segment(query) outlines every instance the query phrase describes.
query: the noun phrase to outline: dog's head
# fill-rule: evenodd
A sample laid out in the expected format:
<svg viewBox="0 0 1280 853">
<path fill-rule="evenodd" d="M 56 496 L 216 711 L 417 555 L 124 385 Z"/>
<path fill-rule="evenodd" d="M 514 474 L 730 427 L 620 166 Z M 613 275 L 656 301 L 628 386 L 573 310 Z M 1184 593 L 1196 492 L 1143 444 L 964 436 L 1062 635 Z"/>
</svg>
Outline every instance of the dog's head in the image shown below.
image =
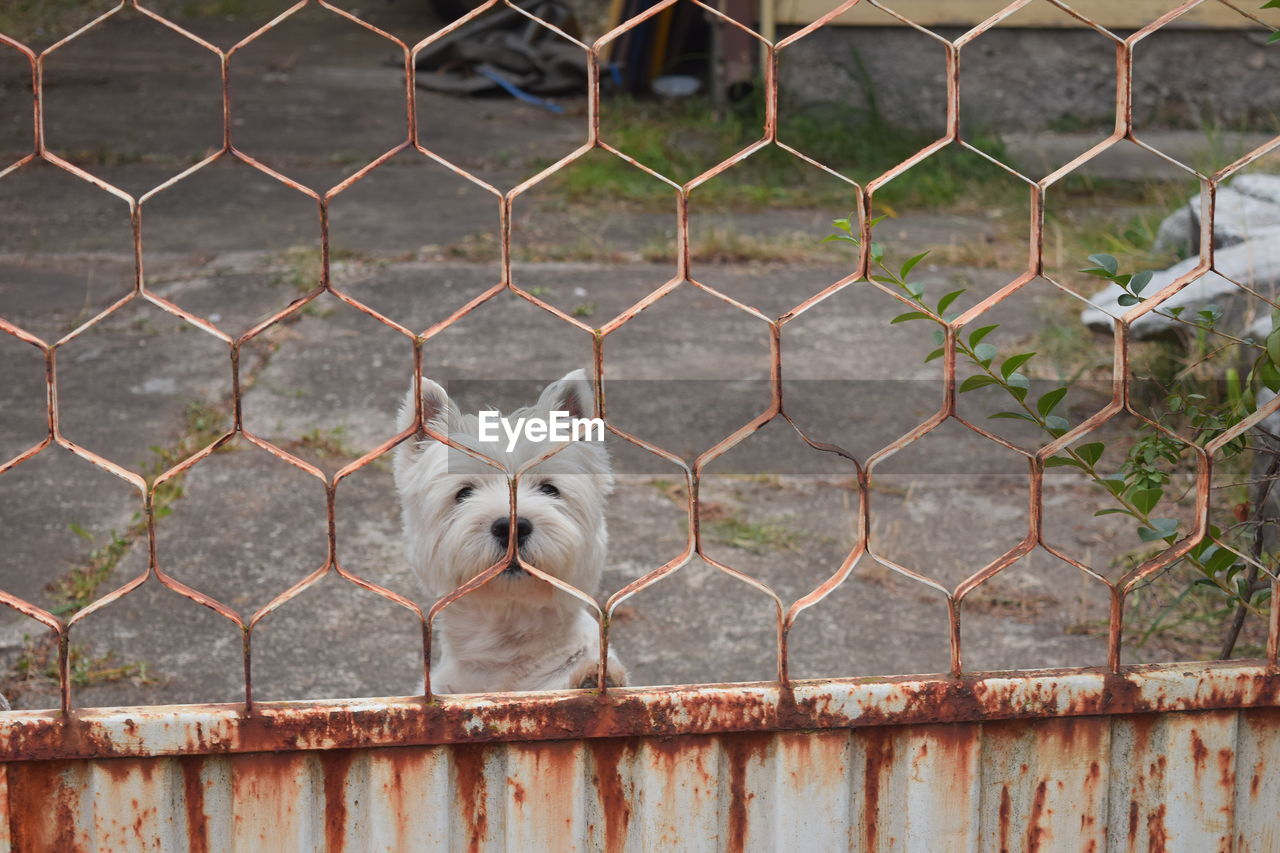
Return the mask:
<svg viewBox="0 0 1280 853">
<path fill-rule="evenodd" d="M 503 559 L 514 536 L 521 560 L 588 593 L 598 581 L 608 547 L 603 500 L 614 488 L 610 462 L 602 440 L 558 441 L 521 435 L 513 441 L 501 425 L 482 431 L 478 415 L 463 415 L 441 386 L 424 379 L 422 385 L 424 420 L 432 430 L 499 463 L 500 469 L 432 438 L 402 442 L 395 453 L 395 479 L 401 502 L 408 561 L 434 596 L 446 594 Z M 505 414 L 506 423 L 513 428 L 521 418 L 551 421 L 554 412 L 565 412 L 570 420 L 594 416 L 593 393 L 583 371 L 578 369 L 546 387 L 534 405 Z M 509 568 L 474 595 L 498 597 L 541 597 L 552 593 L 550 586 L 532 578 L 512 561 Z M 517 531 L 510 531 L 511 479 L 522 467 L 557 447 L 560 451 L 521 473 L 515 494 Z M 412 390 L 398 417 L 400 430 L 414 422 Z"/>
</svg>

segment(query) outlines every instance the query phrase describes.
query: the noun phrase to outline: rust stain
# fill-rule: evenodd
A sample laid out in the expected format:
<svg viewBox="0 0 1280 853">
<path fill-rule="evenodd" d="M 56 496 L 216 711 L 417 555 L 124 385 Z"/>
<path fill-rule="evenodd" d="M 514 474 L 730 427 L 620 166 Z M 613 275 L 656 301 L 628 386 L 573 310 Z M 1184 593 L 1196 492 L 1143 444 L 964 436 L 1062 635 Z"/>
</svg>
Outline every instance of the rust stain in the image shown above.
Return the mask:
<svg viewBox="0 0 1280 853">
<path fill-rule="evenodd" d="M 1129 849 L 1136 849 L 1138 828 L 1139 824 L 1139 803 L 1135 800 L 1131 800 L 1129 805 L 1128 818 L 1128 845 Z"/>
<path fill-rule="evenodd" d="M 625 786 L 621 769 L 624 762 L 629 762 L 635 751 L 634 741 L 620 738 L 609 738 L 590 741 L 588 747 L 592 755 L 595 770 L 594 781 L 599 794 L 604 822 L 605 853 L 623 850 L 632 814 L 631 801 Z"/>
<path fill-rule="evenodd" d="M 1147 823 L 1148 839 L 1148 853 L 1165 853 L 1168 849 L 1168 840 L 1165 822 L 1166 812 L 1166 805 L 1162 803 L 1148 815 Z"/>
<path fill-rule="evenodd" d="M 322 774 L 325 805 L 324 820 L 324 831 L 328 853 L 335 853 L 344 849 L 348 816 L 346 798 L 346 788 L 352 766 L 356 753 L 351 750 L 335 750 L 320 753 L 320 763 Z"/>
<path fill-rule="evenodd" d="M 1001 794 L 999 810 L 999 847 L 1000 853 L 1010 853 L 1009 838 L 1012 804 L 1009 786 L 1005 783 L 1001 788 Z"/>
<path fill-rule="evenodd" d="M 205 810 L 205 787 L 202 775 L 204 759 L 198 756 L 181 758 L 178 762 L 183 778 L 184 805 L 188 843 L 191 853 L 207 853 L 211 849 L 208 817 Z"/>
<path fill-rule="evenodd" d="M 240 836 L 250 829 L 257 831 L 259 840 L 265 842 L 278 837 L 297 821 L 297 817 L 294 813 L 295 794 L 299 781 L 303 776 L 307 756 L 299 753 L 265 753 L 236 759 L 232 774 L 232 794 L 236 807 L 232 816 Z"/>
<path fill-rule="evenodd" d="M 22 851 L 69 851 L 74 849 L 75 835 L 75 788 L 66 783 L 64 776 L 70 765 L 65 762 L 34 762 L 9 766 L 9 827 L 14 849 Z"/>
<path fill-rule="evenodd" d="M 1234 791 L 1236 779 L 1236 761 L 1235 750 L 1228 748 L 1223 748 L 1218 751 L 1219 781 L 1224 791 Z"/>
<path fill-rule="evenodd" d="M 1204 773 L 1209 752 L 1207 747 L 1199 735 L 1198 730 L 1192 729 L 1190 733 L 1192 744 L 1192 756 L 1196 775 L 1200 777 Z"/>
<path fill-rule="evenodd" d="M 883 728 L 865 732 L 863 738 L 865 753 L 865 764 L 863 774 L 864 827 L 863 831 L 866 848 L 872 850 L 878 849 L 878 823 L 880 807 L 881 780 L 887 777 L 892 771 L 895 756 L 894 733 L 892 729 Z"/>
<path fill-rule="evenodd" d="M 748 788 L 746 781 L 747 765 L 751 760 L 761 760 L 767 755 L 772 742 L 772 735 L 766 733 L 729 735 L 722 738 L 722 744 L 728 761 L 729 777 L 729 806 L 726 849 L 732 853 L 745 850 L 749 831 L 748 806 L 751 800 L 755 798 L 755 793 Z"/>
<path fill-rule="evenodd" d="M 389 811 L 396 821 L 393 849 L 408 847 L 414 844 L 411 821 L 420 814 L 423 806 L 421 802 L 407 799 L 405 788 L 405 776 L 414 772 L 430 759 L 432 747 L 408 747 L 383 750 L 378 756 L 388 762 L 390 769 L 390 778 L 384 781 L 381 788 L 381 796 L 387 798 Z"/>
<path fill-rule="evenodd" d="M 457 798 L 468 833 L 468 850 L 475 853 L 488 838 L 489 828 L 487 809 L 487 783 L 484 772 L 486 760 L 491 748 L 481 743 L 456 746 L 451 752 L 457 787 Z"/>
<path fill-rule="evenodd" d="M 1046 832 L 1041 822 L 1045 815 L 1047 792 L 1047 786 L 1046 781 L 1042 780 L 1037 785 L 1033 799 L 1026 835 L 1026 849 L 1031 853 L 1038 853 L 1046 837 Z"/>
</svg>

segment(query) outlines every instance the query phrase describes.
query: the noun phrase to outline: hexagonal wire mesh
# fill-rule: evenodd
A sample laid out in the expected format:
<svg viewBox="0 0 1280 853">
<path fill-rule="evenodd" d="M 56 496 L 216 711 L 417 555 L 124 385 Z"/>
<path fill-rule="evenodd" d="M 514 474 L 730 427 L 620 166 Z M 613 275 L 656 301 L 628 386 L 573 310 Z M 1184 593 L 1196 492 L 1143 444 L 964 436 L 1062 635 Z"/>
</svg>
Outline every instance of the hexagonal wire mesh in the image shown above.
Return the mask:
<svg viewBox="0 0 1280 853">
<path fill-rule="evenodd" d="M 26 57 L 31 73 L 33 151 L 0 171 L 0 179 L 31 161 L 42 160 L 128 203 L 134 255 L 133 291 L 55 340 L 45 340 L 0 316 L 0 331 L 41 351 L 45 367 L 45 438 L 0 465 L 0 475 L 59 446 L 128 483 L 143 496 L 148 559 L 144 572 L 67 618 L 1 589 L 0 601 L 55 631 L 59 642 L 58 670 L 63 711 L 71 710 L 69 637 L 76 624 L 152 579 L 236 624 L 242 632 L 246 705 L 254 702 L 250 662 L 254 630 L 261 620 L 327 575 L 336 575 L 411 611 L 422 624 L 425 691 L 430 696 L 431 625 L 442 609 L 497 577 L 516 555 L 514 536 L 503 559 L 427 609 L 349 570 L 336 557 L 335 495 L 342 482 L 402 442 L 429 435 L 471 456 L 476 454 L 424 425 L 420 392 L 413 425 L 331 475 L 244 427 L 241 402 L 241 352 L 253 339 L 327 293 L 403 336 L 412 345 L 414 392 L 433 368 L 423 360 L 424 344 L 503 292 L 510 292 L 592 338 L 598 409 L 614 436 L 676 465 L 685 475 L 686 544 L 677 556 L 610 595 L 603 603 L 529 564 L 530 574 L 583 602 L 600 625 L 599 689 L 604 690 L 611 617 L 621 604 L 698 556 L 770 597 L 776 621 L 777 680 L 788 684 L 788 636 L 799 614 L 833 593 L 865 555 L 944 594 L 949 610 L 951 672 L 962 672 L 960 605 L 975 589 L 1034 549 L 1043 548 L 1109 587 L 1108 663 L 1113 671 L 1120 667 L 1125 596 L 1145 579 L 1183 557 L 1205 537 L 1215 452 L 1280 408 L 1278 398 L 1209 443 L 1195 447 L 1195 526 L 1189 535 L 1112 581 L 1045 541 L 1042 531 L 1042 488 L 1046 460 L 1115 417 L 1129 415 L 1160 429 L 1131 402 L 1130 327 L 1164 300 L 1215 268 L 1213 240 L 1205 238 L 1199 265 L 1127 312 L 1115 324 L 1112 398 L 1103 409 L 1032 453 L 965 419 L 957 410 L 957 339 L 984 313 L 1044 274 L 1045 193 L 1073 171 L 1125 140 L 1205 182 L 1203 234 L 1213 234 L 1215 191 L 1226 180 L 1280 145 L 1279 137 L 1211 174 L 1203 175 L 1134 135 L 1132 100 L 1134 47 L 1205 0 L 1188 0 L 1127 37 L 1118 36 L 1060 0 L 1045 0 L 1114 45 L 1117 119 L 1110 135 L 1041 179 L 1032 179 L 981 150 L 961 135 L 959 68 L 962 49 L 1034 0 L 1017 0 L 952 41 L 918 25 L 879 0 L 848 0 L 776 43 L 716 9 L 712 0 L 687 0 L 722 26 L 736 29 L 760 45 L 763 65 L 764 121 L 761 136 L 732 157 L 681 184 L 612 146 L 601 134 L 600 110 L 602 57 L 617 38 L 680 1 L 661 0 L 588 45 L 508 0 L 492 0 L 413 45 L 323 0 L 301 0 L 225 51 L 147 7 L 145 0 L 125 1 L 41 52 L 0 33 L 0 40 Z M 945 146 L 954 144 L 982 157 L 1030 187 L 1031 235 L 1027 271 L 951 320 L 933 317 L 945 330 L 942 403 L 925 422 L 862 461 L 808 436 L 789 416 L 782 397 L 782 328 L 833 293 L 873 274 L 872 213 L 876 191 Z M 223 135 L 220 150 L 146 192 L 134 196 L 48 149 L 44 134 L 46 60 L 52 55 L 128 7 L 215 55 L 221 70 Z M 402 58 L 407 126 L 403 140 L 330 189 L 314 191 L 236 147 L 228 73 L 237 53 L 306 7 L 318 7 L 393 44 Z M 415 58 L 420 51 L 481 15 L 503 6 L 581 48 L 588 55 L 588 138 L 581 147 L 505 192 L 444 158 L 423 143 L 416 120 Z M 149 289 L 142 270 L 147 204 L 154 196 L 223 158 L 233 158 L 315 202 L 322 253 L 318 285 L 243 333 L 234 336 Z M 60 428 L 57 362 L 61 348 L 131 302 L 151 303 L 227 345 L 234 407 L 230 431 L 158 475 L 148 479 L 70 440 Z M 486 191 L 499 202 L 501 279 L 446 318 L 422 330 L 407 328 L 345 292 L 330 279 L 329 205 L 386 160 L 413 151 Z M 945 135 L 861 187 L 832 168 L 777 138 L 778 53 L 829 25 L 859 3 L 877 9 L 939 44 L 946 54 L 947 117 Z M 245 619 L 226 604 L 176 579 L 156 557 L 157 492 L 237 436 L 323 483 L 327 500 L 327 560 L 321 566 Z M 677 201 L 676 276 L 599 328 L 545 301 L 534 289 L 519 287 L 512 280 L 511 217 L 513 201 L 596 148 L 612 153 L 671 189 Z M 609 420 L 604 340 L 685 281 L 765 323 L 770 330 L 771 399 L 764 411 L 688 463 L 672 452 L 628 433 Z M 754 153 L 771 145 L 850 185 L 859 200 L 855 230 L 861 237 L 856 270 L 775 318 L 693 278 L 690 263 L 689 194 Z M 856 545 L 829 579 L 790 603 L 752 576 L 705 554 L 698 497 L 703 469 L 765 425 L 779 419 L 793 426 L 812 449 L 848 458 L 856 467 L 859 504 Z M 1017 545 L 951 589 L 873 552 L 869 542 L 870 488 L 877 465 L 950 419 L 1021 456 L 1030 471 L 1030 508 L 1026 533 Z M 1272 607 L 1267 656 L 1276 666 L 1280 624 Z M 558 451 L 554 449 L 515 473 L 511 483 L 511 527 L 514 531 L 516 483 L 531 465 Z M 875 284 L 914 311 L 919 307 L 891 288 Z M 1226 4 L 1262 27 L 1268 26 L 1235 4 Z"/>
</svg>

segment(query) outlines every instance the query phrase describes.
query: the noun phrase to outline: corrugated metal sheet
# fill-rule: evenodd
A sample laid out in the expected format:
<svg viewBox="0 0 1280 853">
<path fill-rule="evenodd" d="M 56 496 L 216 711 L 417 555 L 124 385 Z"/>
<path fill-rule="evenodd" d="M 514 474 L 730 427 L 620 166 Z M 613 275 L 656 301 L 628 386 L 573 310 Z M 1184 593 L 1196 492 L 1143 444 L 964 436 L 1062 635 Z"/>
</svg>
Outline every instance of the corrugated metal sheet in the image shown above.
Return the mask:
<svg viewBox="0 0 1280 853">
<path fill-rule="evenodd" d="M 16 850 L 589 851 L 999 851 L 1275 851 L 1280 849 L 1280 709 L 880 727 L 840 730 L 456 745 L 159 758 L 15 762 L 6 768 L 10 839 Z"/>
<path fill-rule="evenodd" d="M 1081 671 L 973 678 L 875 679 L 797 683 L 793 695 L 762 685 L 444 698 L 437 701 L 395 699 L 340 703 L 116 709 L 62 715 L 25 712 L 0 713 L 0 810 L 0 850 L 597 851 L 735 850 L 998 851 L 1280 851 L 1280 675 L 1263 666 L 1143 667 L 1121 675 Z"/>
</svg>

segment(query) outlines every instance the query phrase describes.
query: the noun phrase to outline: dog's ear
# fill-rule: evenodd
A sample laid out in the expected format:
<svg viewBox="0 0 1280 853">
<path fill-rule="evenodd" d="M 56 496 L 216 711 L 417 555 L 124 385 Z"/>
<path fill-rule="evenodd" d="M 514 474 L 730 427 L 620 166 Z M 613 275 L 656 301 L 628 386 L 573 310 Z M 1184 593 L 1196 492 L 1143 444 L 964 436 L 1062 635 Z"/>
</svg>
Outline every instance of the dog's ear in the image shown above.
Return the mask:
<svg viewBox="0 0 1280 853">
<path fill-rule="evenodd" d="M 541 394 L 536 408 L 542 412 L 566 411 L 571 419 L 595 418 L 595 406 L 593 390 L 584 370 L 580 368 L 570 372 L 560 379 L 548 385 Z"/>
<path fill-rule="evenodd" d="M 447 434 L 461 419 L 460 411 L 450 398 L 444 388 L 437 383 L 424 377 L 421 384 L 422 398 L 423 422 L 437 432 Z M 397 419 L 397 431 L 404 431 L 414 422 L 415 413 L 412 386 L 406 395 Z"/>
</svg>

